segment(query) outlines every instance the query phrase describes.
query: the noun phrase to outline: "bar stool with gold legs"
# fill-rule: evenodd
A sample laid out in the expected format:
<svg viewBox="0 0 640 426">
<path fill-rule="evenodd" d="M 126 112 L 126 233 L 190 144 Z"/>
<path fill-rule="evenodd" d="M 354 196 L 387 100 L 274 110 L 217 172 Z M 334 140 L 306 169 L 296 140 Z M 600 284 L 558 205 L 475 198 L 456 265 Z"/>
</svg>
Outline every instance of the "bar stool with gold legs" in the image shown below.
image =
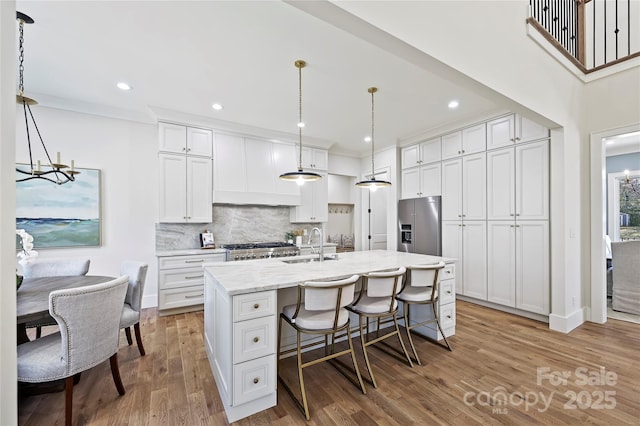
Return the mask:
<svg viewBox="0 0 640 426">
<path fill-rule="evenodd" d="M 281 355 L 297 351 L 297 364 L 302 402 L 297 398 L 279 373 L 280 369 L 278 368 L 278 379 L 303 412 L 308 421 L 310 418 L 302 369 L 344 355 L 350 354 L 352 359 L 357 380 L 347 375 L 342 369 L 337 369 L 366 394 L 366 390 L 359 371 L 353 347 L 350 330 L 349 312 L 344 308 L 353 301 L 355 292 L 355 285 L 359 278 L 358 274 L 345 279 L 324 282 L 316 281 L 308 281 L 298 286 L 298 299 L 296 304 L 285 306 L 281 314 L 278 332 L 278 367 Z M 297 337 L 296 348 L 285 351 L 281 351 L 281 343 L 283 320 L 296 330 Z M 302 350 L 323 344 L 325 348 L 325 356 L 306 362 L 302 362 Z M 348 348 L 334 353 L 335 343 L 335 334 L 346 330 Z M 325 340 L 301 346 L 301 337 L 302 333 L 313 335 L 323 335 Z M 331 346 L 329 351 L 328 338 L 331 334 Z"/>
<path fill-rule="evenodd" d="M 435 322 L 444 340 L 444 345 L 449 351 L 453 351 L 442 330 L 438 316 L 438 311 L 437 307 L 438 299 L 438 289 L 440 278 L 440 272 L 445 266 L 444 261 L 439 263 L 427 265 L 413 265 L 408 267 L 407 280 L 403 289 L 395 298 L 403 303 L 404 317 L 405 327 L 414 356 L 418 365 L 421 365 L 418 355 L 411 336 L 411 330 L 419 326 L 423 326 Z M 414 324 L 410 324 L 410 309 L 412 304 L 429 305 L 432 307 L 433 317 L 419 323 Z"/>
<path fill-rule="evenodd" d="M 397 334 L 402 349 L 400 353 L 404 355 L 410 367 L 413 366 L 399 330 L 397 319 L 398 304 L 396 300 L 396 294 L 400 290 L 402 279 L 406 272 L 406 268 L 402 267 L 396 270 L 381 272 L 373 272 L 363 275 L 363 283 L 362 288 L 354 303 L 346 308 L 359 315 L 360 336 L 365 360 L 371 382 L 376 389 L 377 385 L 367 352 L 367 347 Z M 380 323 L 384 319 L 394 322 L 394 330 L 381 336 L 379 335 Z M 377 320 L 376 338 L 368 341 L 369 321 L 372 317 Z M 366 333 L 364 326 L 366 318 Z"/>
</svg>

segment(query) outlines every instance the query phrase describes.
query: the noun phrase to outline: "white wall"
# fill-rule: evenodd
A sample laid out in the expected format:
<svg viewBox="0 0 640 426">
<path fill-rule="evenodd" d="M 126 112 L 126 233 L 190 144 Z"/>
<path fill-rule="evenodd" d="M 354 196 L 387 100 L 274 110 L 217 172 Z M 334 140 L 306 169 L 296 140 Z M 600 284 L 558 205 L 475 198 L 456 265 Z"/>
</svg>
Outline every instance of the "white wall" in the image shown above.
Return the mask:
<svg viewBox="0 0 640 426">
<path fill-rule="evenodd" d="M 155 256 L 155 222 L 157 222 L 158 186 L 157 157 L 157 126 L 49 108 L 38 105 L 32 108 L 36 121 L 51 155 L 60 150 L 63 159 L 74 158 L 76 167 L 101 169 L 101 218 L 102 244 L 98 247 L 55 249 L 38 249 L 39 257 L 87 257 L 91 259 L 89 274 L 100 275 L 117 275 L 122 261 L 129 259 L 143 261 L 149 265 L 144 294 L 143 307 L 157 306 L 157 262 Z M 16 161 L 29 163 L 23 119 L 18 115 L 16 121 Z M 33 145 L 34 159 L 43 159 L 44 154 Z M 78 174 L 77 179 L 82 180 L 83 174 Z"/>
</svg>

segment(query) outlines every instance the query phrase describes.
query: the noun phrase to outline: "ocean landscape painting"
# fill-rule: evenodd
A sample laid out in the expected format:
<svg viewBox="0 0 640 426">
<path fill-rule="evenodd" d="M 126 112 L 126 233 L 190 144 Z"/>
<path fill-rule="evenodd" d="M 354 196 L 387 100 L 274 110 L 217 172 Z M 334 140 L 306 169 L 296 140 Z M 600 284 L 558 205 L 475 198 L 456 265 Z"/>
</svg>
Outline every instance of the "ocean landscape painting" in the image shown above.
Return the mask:
<svg viewBox="0 0 640 426">
<path fill-rule="evenodd" d="M 101 242 L 100 197 L 100 169 L 75 168 L 82 173 L 76 175 L 76 180 L 62 185 L 58 185 L 41 179 L 34 179 L 16 183 L 16 229 L 23 229 L 33 236 L 35 249 L 87 246 L 99 246 Z"/>
</svg>

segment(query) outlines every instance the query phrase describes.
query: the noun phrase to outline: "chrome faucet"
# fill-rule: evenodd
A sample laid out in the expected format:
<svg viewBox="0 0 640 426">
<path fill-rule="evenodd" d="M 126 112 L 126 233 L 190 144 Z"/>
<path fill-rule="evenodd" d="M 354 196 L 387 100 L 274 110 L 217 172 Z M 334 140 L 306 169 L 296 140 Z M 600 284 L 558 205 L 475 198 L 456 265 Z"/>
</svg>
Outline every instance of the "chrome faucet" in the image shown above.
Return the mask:
<svg viewBox="0 0 640 426">
<path fill-rule="evenodd" d="M 314 227 L 311 231 L 309 235 L 308 243 L 307 244 L 311 245 L 312 250 L 315 254 L 315 250 L 312 243 L 312 236 L 313 238 L 314 231 L 318 233 L 319 241 L 319 259 L 318 259 L 321 263 L 324 259 L 324 253 L 323 238 L 321 230 L 318 227 Z"/>
</svg>

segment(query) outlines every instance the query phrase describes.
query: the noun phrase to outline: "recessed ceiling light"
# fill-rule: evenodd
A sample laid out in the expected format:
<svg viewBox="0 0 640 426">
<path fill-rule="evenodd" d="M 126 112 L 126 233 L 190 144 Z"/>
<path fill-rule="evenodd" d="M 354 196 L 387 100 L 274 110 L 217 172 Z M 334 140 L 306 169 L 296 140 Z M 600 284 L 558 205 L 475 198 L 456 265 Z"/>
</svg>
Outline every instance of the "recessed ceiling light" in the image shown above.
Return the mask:
<svg viewBox="0 0 640 426">
<path fill-rule="evenodd" d="M 371 138 L 370 136 L 366 136 L 364 139 L 364 141 L 368 143 L 371 142 Z"/>
<path fill-rule="evenodd" d="M 213 105 L 212 103 L 212 108 L 217 111 L 224 109 L 222 105 L 218 103 L 214 103 Z"/>
<path fill-rule="evenodd" d="M 459 102 L 455 100 L 449 102 L 448 106 L 450 109 L 454 109 L 458 107 L 459 106 Z"/>
<path fill-rule="evenodd" d="M 120 89 L 124 91 L 128 91 L 134 89 L 128 83 L 124 82 L 118 82 L 116 86 Z"/>
</svg>

